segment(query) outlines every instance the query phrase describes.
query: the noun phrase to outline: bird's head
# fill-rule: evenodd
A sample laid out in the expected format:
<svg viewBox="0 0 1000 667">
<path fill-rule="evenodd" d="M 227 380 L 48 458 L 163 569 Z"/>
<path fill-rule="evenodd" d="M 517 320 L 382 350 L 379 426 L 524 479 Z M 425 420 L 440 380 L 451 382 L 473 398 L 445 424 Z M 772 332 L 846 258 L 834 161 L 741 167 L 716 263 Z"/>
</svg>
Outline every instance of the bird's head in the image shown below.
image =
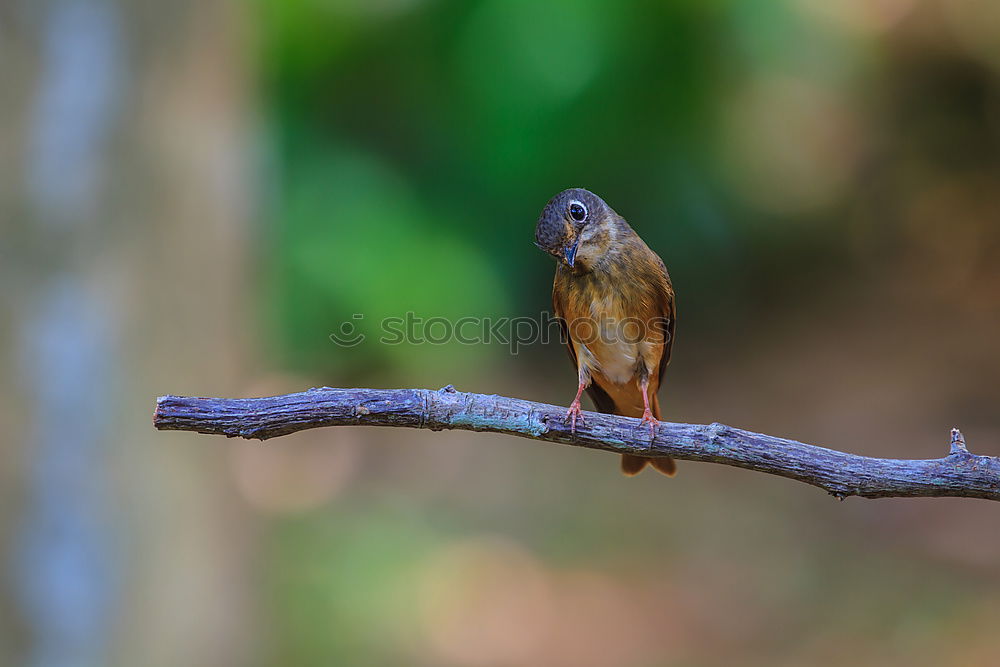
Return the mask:
<svg viewBox="0 0 1000 667">
<path fill-rule="evenodd" d="M 535 235 L 535 244 L 574 272 L 581 273 L 591 270 L 595 262 L 606 253 L 615 240 L 615 223 L 618 216 L 601 198 L 586 189 L 572 188 L 559 193 L 546 204 L 538 220 Z"/>
</svg>

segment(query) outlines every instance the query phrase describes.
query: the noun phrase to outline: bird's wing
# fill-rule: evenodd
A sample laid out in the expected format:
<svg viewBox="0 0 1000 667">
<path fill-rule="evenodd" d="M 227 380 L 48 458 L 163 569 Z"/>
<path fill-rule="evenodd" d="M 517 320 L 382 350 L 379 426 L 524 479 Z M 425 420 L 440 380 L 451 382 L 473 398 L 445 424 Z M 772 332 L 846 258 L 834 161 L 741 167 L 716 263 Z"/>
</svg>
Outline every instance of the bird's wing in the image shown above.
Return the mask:
<svg viewBox="0 0 1000 667">
<path fill-rule="evenodd" d="M 558 274 L 553 285 L 552 298 L 553 312 L 559 323 L 561 328 L 561 335 L 566 344 L 567 350 L 575 369 L 577 367 L 577 359 L 574 347 L 570 338 L 567 324 L 565 307 L 560 298 L 560 291 L 558 285 Z"/>
<path fill-rule="evenodd" d="M 658 297 L 657 304 L 662 317 L 667 318 L 664 344 L 658 371 L 658 384 L 661 384 L 665 370 L 670 361 L 675 334 L 676 316 L 676 301 L 674 291 L 665 267 L 660 261 L 666 281 L 657 288 Z"/>
</svg>

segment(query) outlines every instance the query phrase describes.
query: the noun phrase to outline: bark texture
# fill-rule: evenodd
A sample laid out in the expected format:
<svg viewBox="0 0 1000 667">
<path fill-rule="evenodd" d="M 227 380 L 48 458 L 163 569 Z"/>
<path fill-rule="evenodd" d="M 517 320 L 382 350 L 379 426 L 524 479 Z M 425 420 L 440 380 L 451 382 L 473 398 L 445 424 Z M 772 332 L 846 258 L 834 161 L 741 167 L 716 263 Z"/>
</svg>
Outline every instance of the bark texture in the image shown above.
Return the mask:
<svg viewBox="0 0 1000 667">
<path fill-rule="evenodd" d="M 316 427 L 356 425 L 409 427 L 436 430 L 455 429 L 504 433 L 530 439 L 608 451 L 724 464 L 793 479 L 822 488 L 836 497 L 966 497 L 1000 500 L 1000 458 L 970 454 L 961 433 L 953 428 L 949 454 L 940 459 L 910 460 L 866 457 L 714 423 L 705 425 L 663 422 L 651 442 L 648 428 L 639 419 L 587 412 L 572 433 L 565 419 L 566 408 L 507 397 L 460 392 L 449 386 L 438 390 L 408 389 L 321 388 L 275 397 L 233 399 L 165 396 L 158 398 L 152 423 L 159 430 L 180 430 L 264 440 Z"/>
</svg>

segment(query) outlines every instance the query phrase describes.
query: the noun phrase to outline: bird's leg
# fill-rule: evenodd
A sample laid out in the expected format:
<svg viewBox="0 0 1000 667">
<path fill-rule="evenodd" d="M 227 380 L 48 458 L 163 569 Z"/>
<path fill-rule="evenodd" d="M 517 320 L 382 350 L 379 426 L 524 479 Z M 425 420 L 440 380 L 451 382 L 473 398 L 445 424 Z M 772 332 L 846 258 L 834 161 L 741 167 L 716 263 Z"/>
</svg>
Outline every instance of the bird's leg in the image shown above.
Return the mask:
<svg viewBox="0 0 1000 667">
<path fill-rule="evenodd" d="M 567 410 L 566 419 L 571 420 L 571 433 L 575 433 L 575 427 L 578 419 L 582 424 L 584 420 L 582 413 L 580 399 L 583 392 L 589 383 L 589 378 L 583 368 L 581 367 L 579 371 L 579 381 L 578 390 L 575 398 Z"/>
<path fill-rule="evenodd" d="M 657 428 L 659 424 L 658 420 L 653 415 L 650 408 L 649 391 L 649 376 L 641 378 L 640 384 L 644 405 L 644 411 L 642 417 L 642 421 L 649 424 L 650 432 L 650 439 L 655 438 Z"/>
</svg>

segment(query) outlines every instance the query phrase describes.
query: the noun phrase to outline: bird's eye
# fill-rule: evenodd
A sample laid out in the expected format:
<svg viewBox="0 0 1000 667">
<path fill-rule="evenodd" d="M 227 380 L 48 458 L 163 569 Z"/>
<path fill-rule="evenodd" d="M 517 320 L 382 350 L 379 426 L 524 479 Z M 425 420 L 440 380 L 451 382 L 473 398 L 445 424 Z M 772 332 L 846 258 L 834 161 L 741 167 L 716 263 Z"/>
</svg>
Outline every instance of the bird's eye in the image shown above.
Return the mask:
<svg viewBox="0 0 1000 667">
<path fill-rule="evenodd" d="M 581 204 L 577 202 L 573 202 L 569 208 L 570 215 L 574 220 L 579 222 L 584 220 L 587 215 L 587 209 Z"/>
</svg>

